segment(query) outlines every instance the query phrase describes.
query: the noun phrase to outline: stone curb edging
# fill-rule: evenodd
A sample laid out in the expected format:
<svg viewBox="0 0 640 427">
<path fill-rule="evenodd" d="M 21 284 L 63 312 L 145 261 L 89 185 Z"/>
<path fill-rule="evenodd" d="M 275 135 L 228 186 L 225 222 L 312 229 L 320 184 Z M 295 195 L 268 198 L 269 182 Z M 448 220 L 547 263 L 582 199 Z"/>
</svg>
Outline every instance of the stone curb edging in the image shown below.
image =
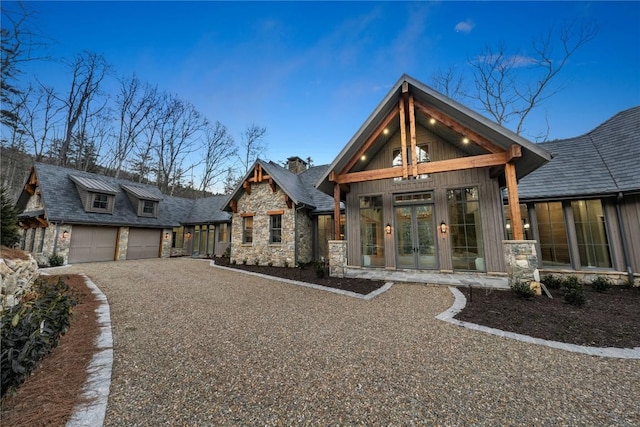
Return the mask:
<svg viewBox="0 0 640 427">
<path fill-rule="evenodd" d="M 437 319 L 456 325 L 470 329 L 495 335 L 520 341 L 549 347 L 566 351 L 585 354 L 593 356 L 626 359 L 640 359 L 640 346 L 633 349 L 628 349 L 608 347 L 591 347 L 565 343 L 536 338 L 521 334 L 505 331 L 455 319 L 454 316 L 460 312 L 466 305 L 466 298 L 456 287 L 449 287 L 449 290 L 453 293 L 455 300 L 453 304 L 450 308 L 436 316 Z"/>
<path fill-rule="evenodd" d="M 76 427 L 85 426 L 89 427 L 102 426 L 105 418 L 110 386 L 113 361 L 113 340 L 111 328 L 110 309 L 106 296 L 85 274 L 79 274 L 84 277 L 85 282 L 92 292 L 101 303 L 96 310 L 98 317 L 99 333 L 95 343 L 96 351 L 87 369 L 88 376 L 81 395 L 90 401 L 84 404 L 76 405 L 69 420 L 65 426 L 70 427 Z"/>
<path fill-rule="evenodd" d="M 370 293 L 365 295 L 359 294 L 355 292 L 332 288 L 310 283 L 277 277 L 240 269 L 233 268 L 217 265 L 214 261 L 210 261 L 210 266 L 215 268 L 247 274 L 270 280 L 274 280 L 286 283 L 335 293 L 368 301 L 377 296 L 385 292 L 391 288 L 394 282 L 387 282 L 381 287 Z"/>
</svg>

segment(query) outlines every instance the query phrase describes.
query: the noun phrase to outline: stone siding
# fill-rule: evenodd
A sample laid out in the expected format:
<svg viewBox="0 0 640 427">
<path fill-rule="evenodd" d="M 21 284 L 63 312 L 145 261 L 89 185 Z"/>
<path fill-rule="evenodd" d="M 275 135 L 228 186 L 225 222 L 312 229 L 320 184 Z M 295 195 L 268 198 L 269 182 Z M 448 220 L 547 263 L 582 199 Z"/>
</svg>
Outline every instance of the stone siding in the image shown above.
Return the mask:
<svg viewBox="0 0 640 427">
<path fill-rule="evenodd" d="M 629 281 L 629 277 L 627 273 L 623 272 L 607 270 L 600 270 L 584 271 L 541 269 L 540 272 L 541 277 L 552 274 L 555 276 L 560 276 L 566 278 L 570 276 L 575 276 L 581 283 L 590 283 L 599 276 L 608 278 L 614 285 L 627 286 Z M 640 287 L 640 274 L 633 274 L 633 286 Z"/>
<path fill-rule="evenodd" d="M 66 224 L 57 226 L 58 228 L 57 239 L 55 251 L 56 254 L 62 256 L 64 260 L 64 264 L 68 264 L 69 249 L 70 251 L 71 236 L 73 232 L 73 226 Z M 48 227 L 53 229 L 51 235 L 55 237 L 56 233 L 54 227 Z M 68 232 L 65 237 L 64 231 Z"/>
<path fill-rule="evenodd" d="M 119 261 L 126 260 L 128 245 L 129 231 L 129 227 L 120 227 L 118 231 L 117 252 L 116 260 Z"/>
<path fill-rule="evenodd" d="M 39 272 L 38 265 L 35 259 L 29 254 L 29 260 L 15 259 L 0 259 L 0 309 L 14 306 L 20 299 L 22 295 L 30 289 L 34 282 L 39 276 Z"/>
<path fill-rule="evenodd" d="M 343 240 L 328 240 L 329 252 L 329 275 L 332 277 L 345 277 L 347 262 L 347 241 Z"/>
<path fill-rule="evenodd" d="M 161 254 L 161 258 L 169 258 L 172 253 L 172 229 L 163 229 L 162 232 Z"/>
<path fill-rule="evenodd" d="M 237 212 L 233 214 L 231 233 L 231 261 L 238 263 L 257 264 L 266 265 L 270 263 L 275 266 L 294 266 L 296 260 L 295 255 L 296 244 L 295 239 L 295 207 L 288 208 L 285 201 L 285 194 L 279 187 L 274 194 L 268 183 L 252 184 L 251 194 L 244 193 L 238 201 Z M 300 211 L 298 221 L 298 262 L 307 262 L 311 260 L 312 248 L 312 235 L 311 220 L 304 211 Z M 282 219 L 282 241 L 278 244 L 270 244 L 270 216 L 267 212 L 283 210 Z M 242 244 L 243 213 L 254 213 L 253 220 L 253 242 L 249 244 Z"/>
<path fill-rule="evenodd" d="M 510 286 L 518 281 L 528 283 L 535 282 L 537 278 L 538 259 L 535 240 L 503 240 L 503 247 L 506 267 Z"/>
</svg>

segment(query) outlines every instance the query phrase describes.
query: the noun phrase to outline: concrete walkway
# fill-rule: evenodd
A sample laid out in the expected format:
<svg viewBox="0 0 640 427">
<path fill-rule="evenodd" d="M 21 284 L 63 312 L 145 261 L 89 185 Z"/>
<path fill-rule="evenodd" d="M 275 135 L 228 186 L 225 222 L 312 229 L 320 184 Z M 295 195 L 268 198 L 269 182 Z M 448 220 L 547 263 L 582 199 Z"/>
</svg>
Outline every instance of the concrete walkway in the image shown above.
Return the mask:
<svg viewBox="0 0 640 427">
<path fill-rule="evenodd" d="M 471 286 L 483 288 L 504 289 L 509 289 L 508 280 L 507 276 L 494 276 L 481 273 L 443 273 L 427 270 L 396 270 L 374 269 L 371 268 L 365 269 L 353 267 L 347 267 L 346 277 L 361 278 L 373 280 L 383 280 L 387 282 L 400 282 L 421 283 L 454 286 Z"/>
</svg>

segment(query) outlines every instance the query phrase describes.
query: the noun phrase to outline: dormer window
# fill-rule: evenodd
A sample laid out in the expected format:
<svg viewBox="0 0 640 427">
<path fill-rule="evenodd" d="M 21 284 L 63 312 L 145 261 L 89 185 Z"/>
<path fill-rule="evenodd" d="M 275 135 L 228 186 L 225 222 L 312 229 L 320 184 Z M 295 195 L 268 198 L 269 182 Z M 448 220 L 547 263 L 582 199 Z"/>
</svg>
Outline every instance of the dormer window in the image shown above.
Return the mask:
<svg viewBox="0 0 640 427">
<path fill-rule="evenodd" d="M 155 217 L 156 215 L 156 207 L 158 203 L 158 202 L 150 200 L 141 200 L 140 203 L 140 216 L 150 216 Z"/>
<path fill-rule="evenodd" d="M 97 210 L 106 211 L 108 210 L 109 200 L 109 196 L 105 194 L 94 194 L 93 197 L 93 201 L 92 206 L 93 210 Z"/>
</svg>

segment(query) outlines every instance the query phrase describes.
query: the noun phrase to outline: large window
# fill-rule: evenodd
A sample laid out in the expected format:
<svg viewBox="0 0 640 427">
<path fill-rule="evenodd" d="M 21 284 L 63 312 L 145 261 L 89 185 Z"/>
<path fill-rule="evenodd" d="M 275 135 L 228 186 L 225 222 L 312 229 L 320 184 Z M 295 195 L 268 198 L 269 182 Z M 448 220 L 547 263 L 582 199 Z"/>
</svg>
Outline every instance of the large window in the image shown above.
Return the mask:
<svg viewBox="0 0 640 427">
<path fill-rule="evenodd" d="M 270 216 L 270 235 L 269 244 L 280 244 L 282 241 L 282 214 L 274 214 Z"/>
<path fill-rule="evenodd" d="M 172 248 L 181 248 L 183 247 L 184 237 L 184 227 L 180 226 L 182 227 L 179 227 L 173 228 Z"/>
<path fill-rule="evenodd" d="M 219 229 L 218 240 L 220 242 L 226 242 L 228 241 L 227 236 L 228 228 L 227 230 L 228 225 L 225 223 L 223 223 L 219 225 Z"/>
<path fill-rule="evenodd" d="M 251 244 L 253 240 L 253 216 L 243 216 L 242 237 L 242 244 Z"/>
<path fill-rule="evenodd" d="M 360 219 L 362 266 L 384 267 L 385 262 L 384 259 L 383 222 L 382 196 L 366 196 L 360 198 Z"/>
<path fill-rule="evenodd" d="M 521 220 L 521 224 L 525 240 L 533 240 L 533 236 L 532 231 L 529 220 L 528 209 L 526 204 L 520 204 Z M 503 211 L 505 222 L 505 234 L 507 240 L 513 240 L 513 230 L 511 217 L 510 210 L 508 205 L 503 205 Z"/>
<path fill-rule="evenodd" d="M 454 270 L 470 270 L 485 271 L 482 231 L 480 213 L 480 207 L 478 199 L 478 191 L 476 187 L 448 190 L 447 194 L 449 217 L 449 227 L 452 255 L 452 261 Z"/>
<path fill-rule="evenodd" d="M 581 266 L 589 268 L 610 268 L 612 267 L 602 205 L 600 200 L 572 201 L 572 207 Z"/>
<path fill-rule="evenodd" d="M 536 215 L 538 224 L 539 240 L 541 251 L 542 264 L 546 267 L 554 267 L 558 266 L 567 267 L 571 265 L 563 207 L 561 202 L 550 202 L 548 203 L 537 203 L 535 206 Z"/>
</svg>

